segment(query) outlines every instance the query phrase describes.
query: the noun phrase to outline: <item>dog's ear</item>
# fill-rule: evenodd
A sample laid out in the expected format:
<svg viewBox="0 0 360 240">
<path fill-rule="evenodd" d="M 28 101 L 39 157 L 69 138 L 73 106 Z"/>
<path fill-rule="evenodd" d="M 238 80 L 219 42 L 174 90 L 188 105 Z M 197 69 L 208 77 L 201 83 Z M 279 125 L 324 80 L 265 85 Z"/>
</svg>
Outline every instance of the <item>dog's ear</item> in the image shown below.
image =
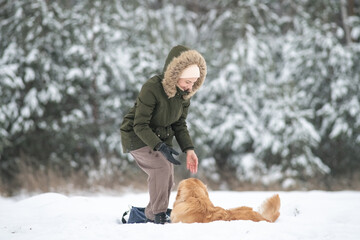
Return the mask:
<svg viewBox="0 0 360 240">
<path fill-rule="evenodd" d="M 204 196 L 209 197 L 207 185 L 206 186 L 203 182 L 199 181 L 199 185 L 198 185 L 201 190 L 202 194 L 200 195 Z"/>
<path fill-rule="evenodd" d="M 177 193 L 176 199 L 180 198 L 181 194 L 182 190 L 181 192 L 181 188 L 178 188 Z"/>
<path fill-rule="evenodd" d="M 176 200 L 178 201 L 182 201 L 186 200 L 188 193 L 188 188 L 186 182 L 180 182 L 180 183 L 177 190 Z"/>
</svg>

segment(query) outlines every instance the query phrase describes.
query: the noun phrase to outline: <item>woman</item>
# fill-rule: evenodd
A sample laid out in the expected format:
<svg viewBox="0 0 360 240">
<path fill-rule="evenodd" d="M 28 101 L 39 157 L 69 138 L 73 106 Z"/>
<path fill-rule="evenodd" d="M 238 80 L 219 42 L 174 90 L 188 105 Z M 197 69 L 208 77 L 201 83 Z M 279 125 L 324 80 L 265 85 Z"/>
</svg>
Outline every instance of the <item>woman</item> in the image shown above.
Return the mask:
<svg viewBox="0 0 360 240">
<path fill-rule="evenodd" d="M 206 63 L 201 54 L 184 46 L 179 45 L 171 49 L 164 66 L 163 74 L 152 77 L 144 84 L 137 98 L 134 106 L 124 118 L 121 128 L 122 143 L 124 152 L 130 152 L 139 166 L 148 176 L 148 184 L 150 200 L 145 210 L 145 214 L 148 220 L 160 224 L 167 222 L 166 211 L 168 207 L 171 190 L 174 184 L 174 173 L 173 164 L 180 165 L 180 162 L 173 157 L 173 154 L 179 155 L 172 147 L 172 142 L 174 135 L 182 151 L 186 153 L 187 169 L 192 173 L 196 173 L 198 166 L 198 159 L 186 125 L 186 119 L 190 103 L 190 99 L 202 85 L 205 79 L 206 73 Z"/>
</svg>

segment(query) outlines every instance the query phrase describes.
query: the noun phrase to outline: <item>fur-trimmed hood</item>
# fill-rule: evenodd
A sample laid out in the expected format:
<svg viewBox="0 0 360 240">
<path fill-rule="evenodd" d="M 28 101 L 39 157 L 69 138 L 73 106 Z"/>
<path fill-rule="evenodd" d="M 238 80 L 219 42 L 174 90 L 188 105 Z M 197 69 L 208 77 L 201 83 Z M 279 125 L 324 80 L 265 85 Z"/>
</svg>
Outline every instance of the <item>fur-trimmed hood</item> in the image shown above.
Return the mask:
<svg viewBox="0 0 360 240">
<path fill-rule="evenodd" d="M 163 72 L 163 76 L 162 84 L 166 94 L 170 98 L 174 97 L 177 92 L 177 82 L 183 70 L 190 65 L 195 64 L 199 67 L 200 71 L 200 76 L 198 80 L 194 84 L 191 91 L 187 94 L 183 96 L 184 99 L 188 99 L 192 97 L 196 92 L 200 88 L 204 81 L 207 73 L 207 69 L 205 60 L 200 53 L 195 50 L 193 50 L 181 45 L 179 45 L 172 48 L 168 55 L 164 67 Z"/>
</svg>

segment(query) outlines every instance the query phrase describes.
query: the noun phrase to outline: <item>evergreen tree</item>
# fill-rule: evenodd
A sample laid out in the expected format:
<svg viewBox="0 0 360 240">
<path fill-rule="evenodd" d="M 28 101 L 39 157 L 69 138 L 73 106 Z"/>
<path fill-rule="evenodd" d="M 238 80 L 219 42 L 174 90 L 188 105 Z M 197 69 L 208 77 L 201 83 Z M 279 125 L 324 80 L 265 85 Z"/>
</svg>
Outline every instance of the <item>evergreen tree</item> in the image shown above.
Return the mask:
<svg viewBox="0 0 360 240">
<path fill-rule="evenodd" d="M 339 175 L 359 171 L 360 113 L 359 69 L 360 53 L 360 18 L 357 14 L 360 10 L 360 5 L 354 0 L 294 1 L 232 0 L 219 1 L 179 0 L 92 1 L 0 0 L 0 166 L 1 180 L 12 185 L 21 185 L 16 178 L 21 169 L 29 166 L 43 172 L 54 169 L 66 177 L 79 172 L 93 179 L 110 178 L 133 167 L 132 158 L 122 154 L 119 128 L 123 117 L 133 105 L 142 84 L 153 75 L 162 73 L 164 61 L 171 47 L 182 44 L 200 51 L 207 61 L 208 75 L 203 87 L 192 99 L 187 122 L 203 167 L 199 169 L 217 183 L 249 181 L 267 184 L 279 183 L 286 187 L 295 180 L 306 184 L 306 180 L 335 173 Z"/>
<path fill-rule="evenodd" d="M 56 3 L 48 3 L 42 0 L 29 2 L 13 1 L 4 3 L 1 33 L 2 53 L 1 60 L 1 109 L 0 113 L 1 129 L 1 175 L 4 181 L 12 181 L 22 165 L 48 170 L 56 170 L 67 177 L 74 171 L 80 170 L 86 173 L 100 165 L 100 159 L 120 153 L 120 140 L 118 128 L 123 114 L 123 100 L 126 87 L 124 80 L 128 76 L 123 61 L 127 57 L 126 52 L 122 52 L 121 44 L 123 37 L 116 22 L 122 21 L 118 16 L 117 8 L 111 8 L 115 5 L 101 5 L 99 1 L 75 5 L 71 10 L 63 9 Z"/>
<path fill-rule="evenodd" d="M 1 175 L 3 180 L 12 179 L 18 170 L 19 164 L 27 164 L 37 166 L 41 165 L 48 167 L 47 159 L 51 157 L 55 162 L 58 157 L 54 157 L 53 152 L 63 152 L 65 146 L 57 140 L 68 137 L 60 134 L 69 135 L 61 126 L 58 120 L 62 113 L 59 108 L 66 92 L 64 79 L 66 74 L 65 61 L 61 54 L 65 44 L 66 33 L 63 29 L 63 24 L 66 14 L 55 4 L 49 5 L 43 0 L 29 2 L 17 1 L 8 1 L 2 2 L 1 37 L 1 69 L 0 73 L 1 105 L 0 115 L 2 139 L 1 144 Z M 76 112 L 66 112 L 74 118 L 78 117 Z M 66 157 L 60 161 L 66 161 Z"/>
</svg>

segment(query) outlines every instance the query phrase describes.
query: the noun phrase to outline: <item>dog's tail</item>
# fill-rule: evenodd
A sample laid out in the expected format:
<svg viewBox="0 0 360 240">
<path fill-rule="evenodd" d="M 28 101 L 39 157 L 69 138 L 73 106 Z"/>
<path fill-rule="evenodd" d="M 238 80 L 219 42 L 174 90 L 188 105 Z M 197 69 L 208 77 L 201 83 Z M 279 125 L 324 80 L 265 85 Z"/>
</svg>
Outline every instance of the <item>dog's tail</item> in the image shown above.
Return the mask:
<svg viewBox="0 0 360 240">
<path fill-rule="evenodd" d="M 278 218 L 280 215 L 279 208 L 280 210 L 280 199 L 278 194 L 276 194 L 271 197 L 265 200 L 262 204 L 259 209 L 259 213 L 266 219 L 270 222 L 275 222 Z"/>
</svg>

